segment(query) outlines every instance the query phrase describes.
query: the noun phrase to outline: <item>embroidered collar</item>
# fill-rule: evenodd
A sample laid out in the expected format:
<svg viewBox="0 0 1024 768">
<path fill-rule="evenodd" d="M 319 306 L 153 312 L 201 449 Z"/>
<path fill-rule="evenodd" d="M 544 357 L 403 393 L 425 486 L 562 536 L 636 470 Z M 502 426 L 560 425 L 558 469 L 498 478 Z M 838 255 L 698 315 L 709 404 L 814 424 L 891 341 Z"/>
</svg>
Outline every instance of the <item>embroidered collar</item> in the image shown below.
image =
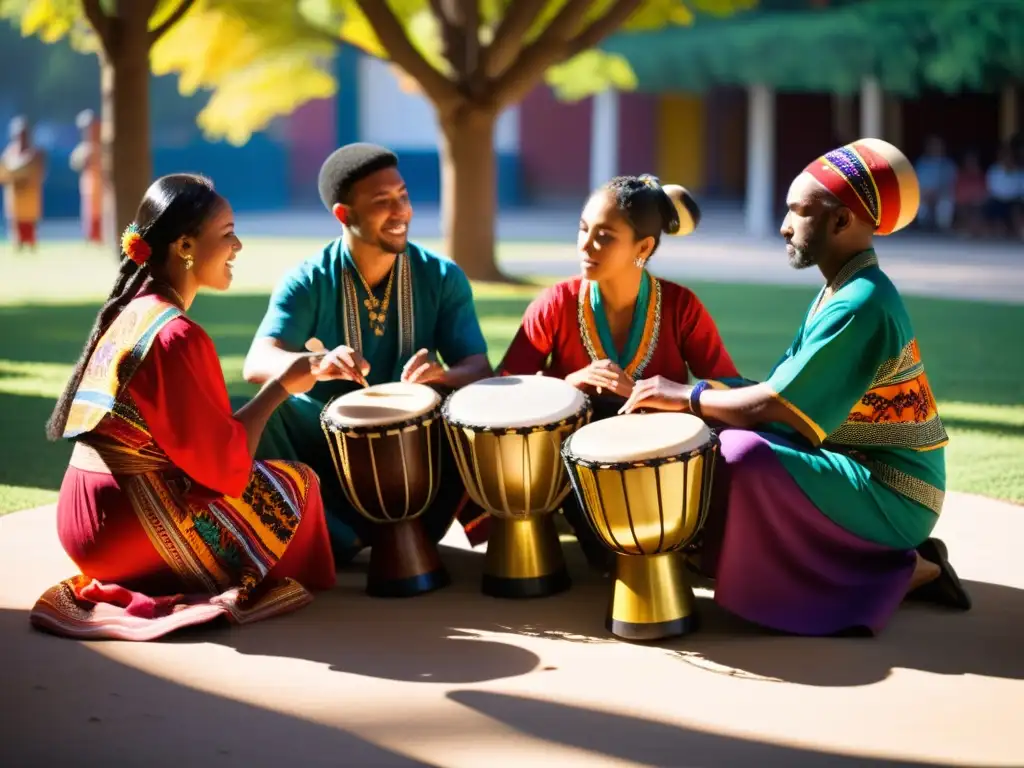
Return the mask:
<svg viewBox="0 0 1024 768">
<path fill-rule="evenodd" d="M 634 381 L 640 378 L 651 359 L 656 348 L 660 332 L 662 303 L 662 294 L 660 282 L 645 271 L 644 278 L 647 282 L 649 290 L 643 319 L 642 332 L 628 361 L 622 367 L 625 373 Z M 591 360 L 614 359 L 619 356 L 610 355 L 602 343 L 599 323 L 607 323 L 604 317 L 598 318 L 591 300 L 591 291 L 598 288 L 589 281 L 583 280 L 580 286 L 577 317 L 580 337 L 586 351 Z M 635 312 L 633 321 L 634 327 L 640 319 Z M 631 354 L 628 347 L 625 354 Z M 629 336 L 633 337 L 633 328 Z"/>
<path fill-rule="evenodd" d="M 401 253 L 396 258 L 393 274 L 397 285 L 399 360 L 404 361 L 411 357 L 414 351 L 414 300 L 412 286 L 411 267 L 406 253 Z M 356 286 L 358 275 L 354 277 L 355 266 L 347 249 L 342 247 L 342 304 L 345 345 L 362 354 L 363 346 L 360 312 L 360 303 Z"/>
<path fill-rule="evenodd" d="M 812 311 L 811 316 L 815 315 L 827 301 L 858 274 L 865 269 L 878 266 L 879 262 L 874 249 L 868 249 L 852 257 L 840 270 L 833 279 L 823 287 Z"/>
</svg>

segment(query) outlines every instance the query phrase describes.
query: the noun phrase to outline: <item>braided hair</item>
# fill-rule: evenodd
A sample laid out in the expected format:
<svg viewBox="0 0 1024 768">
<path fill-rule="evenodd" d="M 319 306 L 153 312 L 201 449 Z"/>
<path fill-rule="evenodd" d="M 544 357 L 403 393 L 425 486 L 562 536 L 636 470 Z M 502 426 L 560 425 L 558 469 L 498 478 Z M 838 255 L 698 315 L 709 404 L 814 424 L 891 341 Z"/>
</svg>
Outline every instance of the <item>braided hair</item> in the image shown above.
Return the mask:
<svg viewBox="0 0 1024 768">
<path fill-rule="evenodd" d="M 64 390 L 57 402 L 46 427 L 47 438 L 53 442 L 62 438 L 72 404 L 97 343 L 120 313 L 138 294 L 147 280 L 164 276 L 171 245 L 184 236 L 196 237 L 204 224 L 222 203 L 222 199 L 214 190 L 212 181 L 203 176 L 191 174 L 174 174 L 159 178 L 148 189 L 137 211 L 134 224 L 150 251 L 149 257 L 141 266 L 122 252 L 118 273 L 111 291 L 98 313 L 87 341 Z"/>
</svg>

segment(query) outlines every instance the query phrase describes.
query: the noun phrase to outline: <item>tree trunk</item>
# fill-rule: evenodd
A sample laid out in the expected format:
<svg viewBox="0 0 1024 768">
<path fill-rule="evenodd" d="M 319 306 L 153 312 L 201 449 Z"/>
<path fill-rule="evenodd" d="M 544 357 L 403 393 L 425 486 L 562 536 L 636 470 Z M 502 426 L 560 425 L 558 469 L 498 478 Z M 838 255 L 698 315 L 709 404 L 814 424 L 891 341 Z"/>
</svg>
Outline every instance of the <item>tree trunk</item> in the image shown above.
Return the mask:
<svg viewBox="0 0 1024 768">
<path fill-rule="evenodd" d="M 120 234 L 133 219 L 140 201 L 151 181 L 152 173 L 149 108 L 149 56 L 148 15 L 132 10 L 132 3 L 123 3 L 127 11 L 113 20 L 117 28 L 110 42 L 109 51 L 100 55 L 101 74 L 104 199 L 104 223 L 106 234 L 119 252 Z"/>
<path fill-rule="evenodd" d="M 471 280 L 506 281 L 496 264 L 495 235 L 497 204 L 497 174 L 494 137 L 497 115 L 494 111 L 465 103 L 451 113 L 439 116 L 442 134 L 441 163 L 441 204 L 444 237 L 448 256 L 462 268 Z"/>
</svg>

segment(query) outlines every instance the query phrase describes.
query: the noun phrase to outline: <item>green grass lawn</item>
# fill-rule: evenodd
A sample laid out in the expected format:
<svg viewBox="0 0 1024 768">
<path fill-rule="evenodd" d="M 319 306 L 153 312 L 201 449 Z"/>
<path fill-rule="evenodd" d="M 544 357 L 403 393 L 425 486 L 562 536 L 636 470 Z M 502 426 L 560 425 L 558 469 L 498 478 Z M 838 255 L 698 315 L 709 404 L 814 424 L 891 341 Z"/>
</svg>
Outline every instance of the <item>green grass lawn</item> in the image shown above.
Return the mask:
<svg viewBox="0 0 1024 768">
<path fill-rule="evenodd" d="M 70 451 L 68 445 L 47 443 L 42 429 L 112 280 L 113 260 L 106 253 L 75 245 L 50 245 L 35 255 L 15 255 L 0 245 L 0 419 L 4 437 L 0 453 L 0 514 L 54 501 Z M 916 326 L 926 364 L 951 440 L 948 450 L 949 488 L 1024 503 L 1024 359 L 1019 352 L 1024 320 L 1024 306 L 909 298 L 907 302 Z M 229 387 L 233 394 L 252 391 L 241 378 L 242 359 L 264 310 L 271 285 L 292 264 L 317 247 L 310 241 L 267 240 L 246 243 L 232 292 L 200 296 L 191 312 L 217 342 Z M 713 313 L 726 343 L 744 376 L 762 378 L 789 343 L 814 290 L 806 288 L 692 283 L 692 287 Z M 477 285 L 475 290 L 479 314 L 496 363 L 507 346 L 536 287 Z"/>
</svg>

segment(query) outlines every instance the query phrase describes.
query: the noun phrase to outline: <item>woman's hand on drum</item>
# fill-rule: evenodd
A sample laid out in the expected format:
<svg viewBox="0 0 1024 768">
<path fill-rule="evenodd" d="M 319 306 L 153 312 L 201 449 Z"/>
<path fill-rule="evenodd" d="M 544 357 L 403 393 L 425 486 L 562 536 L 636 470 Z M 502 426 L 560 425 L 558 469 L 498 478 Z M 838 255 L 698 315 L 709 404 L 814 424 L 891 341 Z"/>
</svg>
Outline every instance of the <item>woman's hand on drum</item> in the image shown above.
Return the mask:
<svg viewBox="0 0 1024 768">
<path fill-rule="evenodd" d="M 649 409 L 667 411 L 684 411 L 689 409 L 689 397 L 692 387 L 688 385 L 675 382 L 660 376 L 655 377 L 637 382 L 627 400 L 618 413 L 627 414 L 642 409 Z"/>
<path fill-rule="evenodd" d="M 447 370 L 439 363 L 427 349 L 419 349 L 404 366 L 401 376 L 401 381 L 407 383 L 429 384 L 443 381 Z"/>
<path fill-rule="evenodd" d="M 617 364 L 608 359 L 595 361 L 586 367 L 568 375 L 565 380 L 577 388 L 591 387 L 601 392 L 605 391 L 627 398 L 633 390 L 634 383 Z"/>
<path fill-rule="evenodd" d="M 340 379 L 354 381 L 364 386 L 368 385 L 366 377 L 370 370 L 370 365 L 358 352 L 347 346 L 342 345 L 322 355 L 316 372 L 319 380 Z"/>
</svg>

